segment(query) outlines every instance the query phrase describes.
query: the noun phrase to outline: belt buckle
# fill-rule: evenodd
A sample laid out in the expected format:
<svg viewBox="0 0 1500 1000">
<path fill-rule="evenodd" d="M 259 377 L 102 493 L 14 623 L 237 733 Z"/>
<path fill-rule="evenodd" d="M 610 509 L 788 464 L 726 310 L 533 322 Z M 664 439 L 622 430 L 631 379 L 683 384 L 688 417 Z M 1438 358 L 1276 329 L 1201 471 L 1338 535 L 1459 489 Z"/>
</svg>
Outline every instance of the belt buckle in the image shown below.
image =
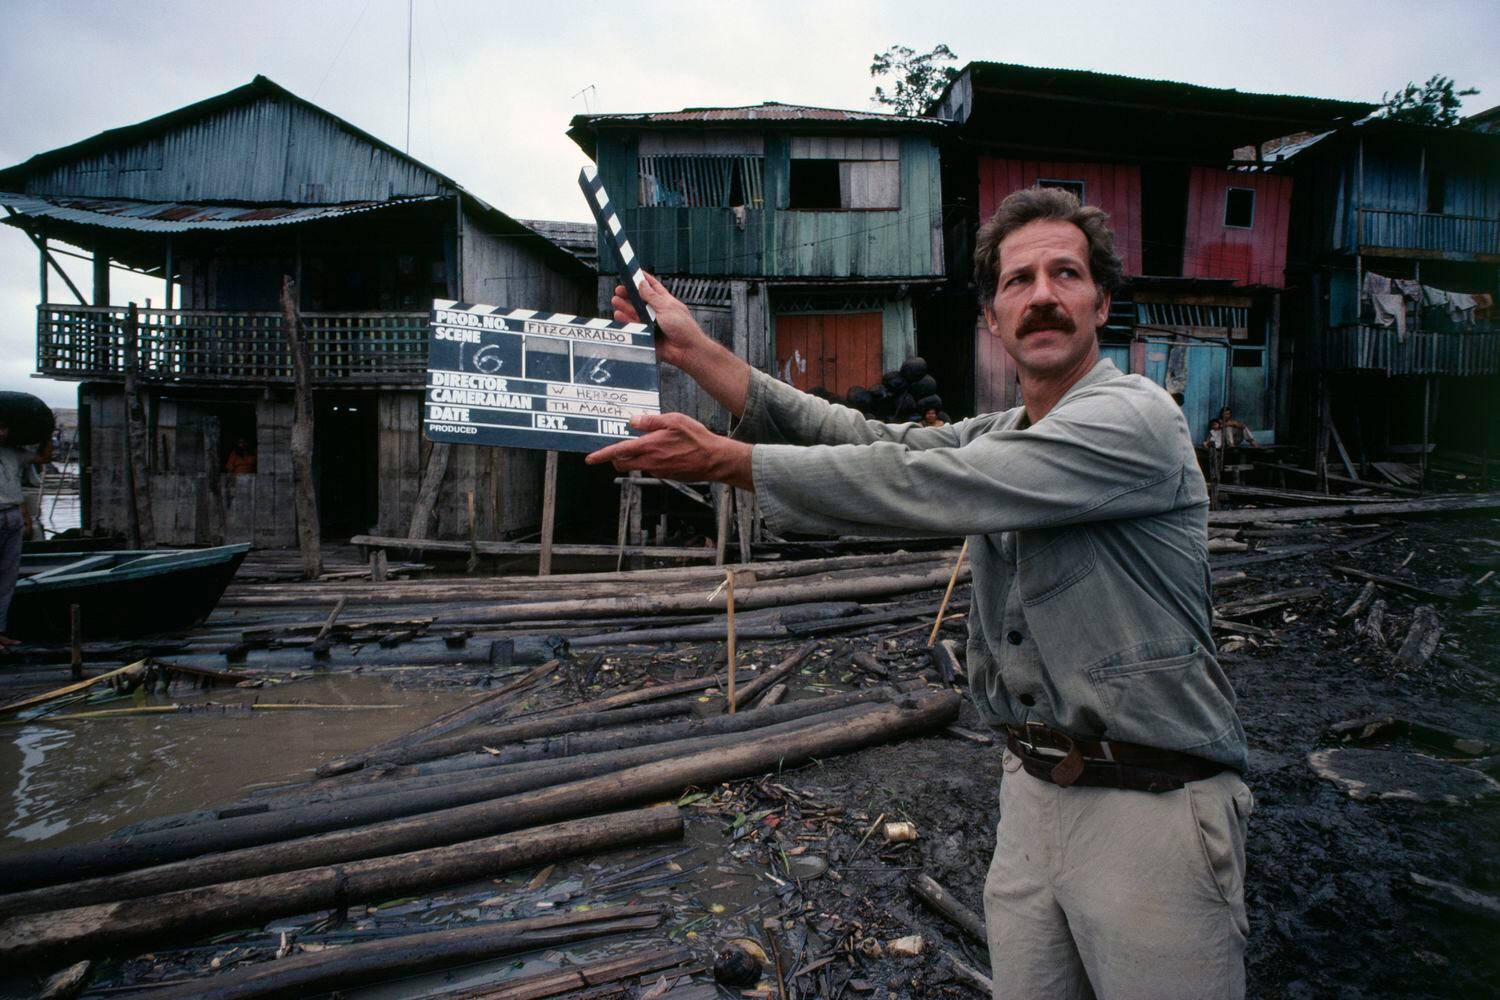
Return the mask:
<svg viewBox="0 0 1500 1000">
<path fill-rule="evenodd" d="M 1045 724 L 1036 722 L 1026 722 L 1020 727 L 1016 738 L 1018 743 L 1028 751 L 1034 754 L 1038 752 L 1038 746 L 1029 736 L 1034 731 L 1046 733 L 1047 728 Z"/>
</svg>

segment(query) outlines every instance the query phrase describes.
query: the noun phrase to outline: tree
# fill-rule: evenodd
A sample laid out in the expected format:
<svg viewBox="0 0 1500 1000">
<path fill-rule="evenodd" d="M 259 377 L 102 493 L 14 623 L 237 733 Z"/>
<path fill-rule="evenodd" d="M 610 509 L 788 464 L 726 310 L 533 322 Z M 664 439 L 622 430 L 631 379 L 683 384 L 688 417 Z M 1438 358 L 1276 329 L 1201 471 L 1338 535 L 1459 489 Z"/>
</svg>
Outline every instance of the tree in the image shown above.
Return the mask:
<svg viewBox="0 0 1500 1000">
<path fill-rule="evenodd" d="M 875 54 L 870 70 L 872 77 L 893 76 L 894 85 L 890 93 L 877 84 L 873 97 L 875 103 L 889 107 L 897 114 L 908 116 L 921 115 L 940 97 L 947 85 L 959 76 L 957 68 L 940 64 L 957 60 L 955 55 L 945 44 L 939 44 L 930 52 L 919 54 L 909 47 L 894 44 L 885 52 Z"/>
<path fill-rule="evenodd" d="M 1452 127 L 1460 124 L 1459 110 L 1463 97 L 1479 94 L 1479 90 L 1473 87 L 1455 91 L 1455 81 L 1439 74 L 1432 77 L 1420 87 L 1411 82 L 1393 94 L 1382 94 L 1383 116 L 1395 120 L 1439 127 Z"/>
</svg>

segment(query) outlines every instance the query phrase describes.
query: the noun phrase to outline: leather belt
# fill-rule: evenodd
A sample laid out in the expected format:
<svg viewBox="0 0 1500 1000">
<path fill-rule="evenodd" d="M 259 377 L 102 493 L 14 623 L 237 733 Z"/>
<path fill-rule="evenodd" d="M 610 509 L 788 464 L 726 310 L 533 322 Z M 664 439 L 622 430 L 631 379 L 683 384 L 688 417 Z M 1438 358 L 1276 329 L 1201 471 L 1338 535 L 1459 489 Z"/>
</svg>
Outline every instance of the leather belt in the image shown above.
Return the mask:
<svg viewBox="0 0 1500 1000">
<path fill-rule="evenodd" d="M 1190 755 L 1121 741 L 1101 741 L 1078 738 L 1039 723 L 1030 723 L 1024 726 L 1007 726 L 1007 744 L 1029 775 L 1063 787 L 1074 786 L 1107 787 L 1156 793 L 1181 789 L 1186 783 L 1211 777 L 1226 769 L 1225 765 Z"/>
</svg>

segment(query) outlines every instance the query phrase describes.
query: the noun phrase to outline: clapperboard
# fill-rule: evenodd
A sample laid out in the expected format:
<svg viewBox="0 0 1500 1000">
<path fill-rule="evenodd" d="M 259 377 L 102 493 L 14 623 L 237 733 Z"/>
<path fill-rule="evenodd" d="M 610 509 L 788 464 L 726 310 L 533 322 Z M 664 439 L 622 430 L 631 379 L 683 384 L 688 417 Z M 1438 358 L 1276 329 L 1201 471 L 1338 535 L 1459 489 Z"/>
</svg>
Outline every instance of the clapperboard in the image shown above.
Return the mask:
<svg viewBox="0 0 1500 1000">
<path fill-rule="evenodd" d="M 652 328 L 647 325 L 435 299 L 431 318 L 424 423 L 427 439 L 442 442 L 588 452 L 637 434 L 628 426 L 631 415 L 661 411 Z M 640 315 L 654 321 L 656 316 L 637 291 L 644 280 L 639 263 L 595 170 L 586 166 L 578 180 Z"/>
<path fill-rule="evenodd" d="M 629 425 L 631 415 L 660 411 L 658 378 L 651 329 L 645 325 L 436 299 L 432 311 L 424 421 L 427 438 L 441 442 L 588 452 L 635 435 Z"/>
</svg>

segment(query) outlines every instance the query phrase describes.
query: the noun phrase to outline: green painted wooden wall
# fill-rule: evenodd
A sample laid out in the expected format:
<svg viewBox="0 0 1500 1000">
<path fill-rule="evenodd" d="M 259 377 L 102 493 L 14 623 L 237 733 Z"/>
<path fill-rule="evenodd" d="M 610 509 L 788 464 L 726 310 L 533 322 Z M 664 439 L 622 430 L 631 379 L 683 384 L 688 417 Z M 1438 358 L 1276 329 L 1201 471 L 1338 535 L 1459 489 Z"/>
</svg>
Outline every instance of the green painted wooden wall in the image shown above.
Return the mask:
<svg viewBox="0 0 1500 1000">
<path fill-rule="evenodd" d="M 939 151 L 926 137 L 903 136 L 900 146 L 901 209 L 897 210 L 788 211 L 789 143 L 786 135 L 766 135 L 763 181 L 765 207 L 745 209 L 742 224 L 730 208 L 639 208 L 636 169 L 637 145 L 634 136 L 603 134 L 598 141 L 598 169 L 630 239 L 646 268 L 663 273 L 778 278 L 862 278 L 940 276 L 943 272 L 940 235 L 941 207 Z M 600 241 L 601 260 L 608 260 L 608 248 Z"/>
</svg>

